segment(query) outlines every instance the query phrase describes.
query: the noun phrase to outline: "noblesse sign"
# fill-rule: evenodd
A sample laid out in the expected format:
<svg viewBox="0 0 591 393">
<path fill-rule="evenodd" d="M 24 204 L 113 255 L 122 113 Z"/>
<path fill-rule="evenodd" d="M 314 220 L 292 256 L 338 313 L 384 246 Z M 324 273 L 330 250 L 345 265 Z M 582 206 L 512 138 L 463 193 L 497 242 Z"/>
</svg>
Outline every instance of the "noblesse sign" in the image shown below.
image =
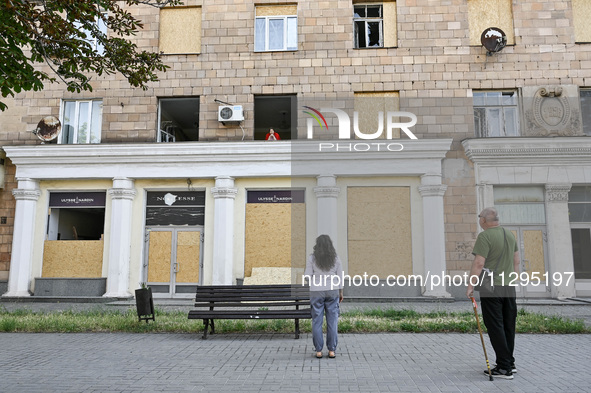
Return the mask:
<svg viewBox="0 0 591 393">
<path fill-rule="evenodd" d="M 72 208 L 79 207 L 105 207 L 106 196 L 106 192 L 88 192 L 78 191 L 76 192 L 51 192 L 50 194 L 49 207 L 68 207 Z"/>
<path fill-rule="evenodd" d="M 279 190 L 271 191 L 265 190 L 263 191 L 248 191 L 247 199 L 247 203 L 305 203 L 304 190 Z"/>
</svg>

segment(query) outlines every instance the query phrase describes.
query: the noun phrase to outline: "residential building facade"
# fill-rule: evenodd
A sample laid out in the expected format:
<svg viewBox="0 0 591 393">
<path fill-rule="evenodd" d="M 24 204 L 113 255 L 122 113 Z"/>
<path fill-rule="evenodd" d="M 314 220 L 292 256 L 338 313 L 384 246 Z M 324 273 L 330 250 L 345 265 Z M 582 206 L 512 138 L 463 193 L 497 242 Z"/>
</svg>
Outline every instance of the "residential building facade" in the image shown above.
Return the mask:
<svg viewBox="0 0 591 393">
<path fill-rule="evenodd" d="M 129 297 L 141 282 L 147 282 L 159 297 L 190 297 L 199 284 L 233 284 L 252 274 L 254 268 L 289 267 L 296 281 L 317 235 L 327 233 L 333 238 L 347 275 L 375 277 L 375 281 L 347 286 L 349 296 L 405 296 L 462 297 L 465 283 L 454 279 L 469 271 L 481 208 L 496 205 L 503 225 L 514 233 L 519 243 L 522 262 L 518 296 L 562 298 L 591 295 L 591 49 L 591 29 L 586 22 L 591 6 L 585 1 L 435 0 L 362 1 L 336 0 L 290 2 L 233 0 L 213 1 L 187 0 L 182 7 L 160 9 L 143 5 L 128 9 L 145 24 L 135 39 L 140 49 L 160 52 L 170 69 L 146 90 L 133 89 L 118 75 L 93 76 L 93 92 L 70 93 L 60 84 L 47 85 L 42 92 L 24 92 L 6 101 L 10 108 L 0 115 L 0 144 L 5 153 L 0 208 L 0 280 L 5 282 L 4 296 L 85 296 Z M 60 118 L 61 132 L 54 141 L 43 143 L 31 132 L 46 115 Z M 491 53 L 480 44 L 484 32 L 491 26 L 503 32 L 505 47 Z"/>
</svg>

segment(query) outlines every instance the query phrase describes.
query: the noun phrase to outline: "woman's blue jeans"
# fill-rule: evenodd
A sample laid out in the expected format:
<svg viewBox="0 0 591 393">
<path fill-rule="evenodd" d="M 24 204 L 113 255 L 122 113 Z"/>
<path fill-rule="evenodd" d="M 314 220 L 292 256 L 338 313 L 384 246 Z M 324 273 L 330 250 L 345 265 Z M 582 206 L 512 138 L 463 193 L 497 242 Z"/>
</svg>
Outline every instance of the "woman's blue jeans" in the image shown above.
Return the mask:
<svg viewBox="0 0 591 393">
<path fill-rule="evenodd" d="M 338 291 L 312 291 L 310 301 L 311 306 L 313 343 L 316 352 L 321 352 L 324 346 L 323 329 L 322 329 L 324 317 L 326 313 L 327 329 L 327 347 L 329 351 L 335 351 L 338 343 L 338 332 L 337 334 L 339 311 L 339 296 Z"/>
</svg>

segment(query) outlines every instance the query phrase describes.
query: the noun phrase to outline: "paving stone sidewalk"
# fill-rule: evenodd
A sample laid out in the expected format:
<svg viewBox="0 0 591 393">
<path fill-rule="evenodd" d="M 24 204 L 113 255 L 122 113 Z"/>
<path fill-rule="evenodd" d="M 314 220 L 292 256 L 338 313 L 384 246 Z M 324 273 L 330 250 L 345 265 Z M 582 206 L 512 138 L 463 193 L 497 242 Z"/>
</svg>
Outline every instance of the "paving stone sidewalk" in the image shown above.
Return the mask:
<svg viewBox="0 0 591 393">
<path fill-rule="evenodd" d="M 2 333 L 0 337 L 0 392 L 297 392 L 587 392 L 591 383 L 591 374 L 587 371 L 591 360 L 589 335 L 518 335 L 516 352 L 518 372 L 512 381 L 496 379 L 492 382 L 482 373 L 486 367 L 479 336 L 474 334 L 340 334 L 337 359 L 314 359 L 311 336 L 305 333 L 298 341 L 290 334 L 220 334 L 203 341 L 197 334 L 115 334 L 97 333 L 63 334 Z M 487 339 L 488 352 L 493 354 Z"/>
</svg>

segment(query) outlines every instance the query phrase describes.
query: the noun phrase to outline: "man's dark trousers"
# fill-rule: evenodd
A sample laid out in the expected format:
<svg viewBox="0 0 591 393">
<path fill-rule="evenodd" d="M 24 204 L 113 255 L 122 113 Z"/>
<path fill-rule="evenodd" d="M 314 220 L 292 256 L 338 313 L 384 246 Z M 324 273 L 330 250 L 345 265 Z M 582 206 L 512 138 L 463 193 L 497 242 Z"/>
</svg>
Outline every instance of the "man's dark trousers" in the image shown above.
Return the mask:
<svg viewBox="0 0 591 393">
<path fill-rule="evenodd" d="M 485 296 L 481 296 L 481 300 L 482 312 L 484 323 L 487 328 L 490 340 L 496 355 L 496 360 L 498 368 L 506 370 L 510 370 L 515 361 L 513 354 L 515 341 L 515 330 L 517 311 L 515 287 L 509 286 L 494 286 L 494 295 Z"/>
</svg>

